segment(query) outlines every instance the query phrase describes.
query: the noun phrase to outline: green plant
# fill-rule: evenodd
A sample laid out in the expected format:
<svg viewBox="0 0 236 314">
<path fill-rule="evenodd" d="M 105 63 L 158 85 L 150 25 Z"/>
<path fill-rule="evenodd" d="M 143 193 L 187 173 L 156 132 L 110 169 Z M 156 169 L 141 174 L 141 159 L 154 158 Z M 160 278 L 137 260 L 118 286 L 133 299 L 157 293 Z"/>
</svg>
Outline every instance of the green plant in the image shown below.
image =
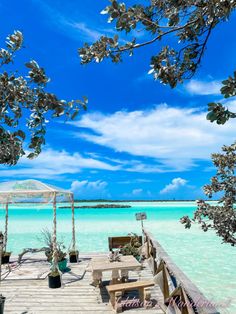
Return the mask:
<svg viewBox="0 0 236 314">
<path fill-rule="evenodd" d="M 45 251 L 45 255 L 47 256 L 48 261 L 52 261 L 53 253 L 53 244 L 52 235 L 50 231 L 46 228 L 41 231 L 42 237 L 41 236 L 41 241 L 43 241 L 47 248 Z M 66 252 L 64 252 L 65 248 L 63 242 L 57 242 L 56 247 L 57 245 L 57 249 L 58 261 L 59 262 L 65 259 L 66 255 Z"/>
<path fill-rule="evenodd" d="M 0 119 L 1 123 L 0 130 L 0 163 L 3 164 L 13 165 L 17 163 L 20 157 L 26 154 L 28 158 L 32 159 L 40 154 L 42 147 L 45 143 L 45 138 L 47 129 L 46 125 L 49 120 L 63 116 L 67 119 L 75 119 L 81 109 L 86 109 L 87 102 L 87 98 L 83 96 L 83 100 L 75 100 L 67 101 L 59 99 L 54 93 L 48 92 L 48 84 L 50 80 L 47 76 L 45 70 L 34 60 L 24 63 L 28 73 L 26 74 L 22 67 L 22 74 L 19 74 L 18 70 L 14 68 L 13 61 L 17 52 L 23 48 L 23 34 L 19 31 L 15 31 L 8 36 L 6 42 L 6 48 L 0 48 Z"/>
<path fill-rule="evenodd" d="M 76 255 L 80 252 L 77 250 L 70 250 L 69 253 L 69 255 Z"/>
<path fill-rule="evenodd" d="M 139 236 L 137 234 L 133 233 L 127 235 L 131 236 L 131 238 L 129 243 L 120 248 L 120 253 L 123 255 L 132 255 L 136 258 L 139 258 L 140 256 L 139 249 L 141 246 L 142 245 L 139 240 Z"/>
<path fill-rule="evenodd" d="M 79 48 L 79 53 L 82 65 L 94 61 L 97 63 L 109 58 L 112 62 L 117 63 L 121 62 L 125 54 L 132 56 L 134 52 L 143 49 L 148 46 L 152 46 L 150 57 L 150 69 L 149 74 L 152 74 L 155 80 L 159 80 L 162 84 L 167 84 L 173 89 L 180 83 L 193 77 L 202 63 L 203 56 L 206 50 L 209 39 L 214 29 L 224 22 L 227 21 L 236 9 L 236 2 L 225 0 L 204 1 L 196 0 L 175 1 L 171 0 L 157 0 L 143 1 L 143 4 L 137 1 L 131 4 L 114 0 L 110 0 L 110 4 L 100 13 L 108 15 L 108 23 L 114 23 L 114 33 L 113 37 L 102 36 L 92 44 L 84 43 L 83 47 Z M 208 104 L 208 112 L 207 119 L 212 122 L 216 121 L 219 124 L 223 124 L 231 118 L 236 118 L 236 112 L 232 112 L 220 103 L 212 102 Z M 227 98 L 236 96 L 236 71 L 230 76 L 222 82 L 221 93 L 223 97 Z M 141 33 L 143 36 L 134 36 Z M 124 33 L 128 36 L 124 39 Z M 119 39 L 119 32 L 121 35 Z"/>
<path fill-rule="evenodd" d="M 58 270 L 59 269 L 54 269 L 56 270 L 50 270 L 52 271 L 48 274 L 52 277 L 56 277 L 61 275 L 60 274 Z"/>
<path fill-rule="evenodd" d="M 204 193 L 210 198 L 217 193 L 221 197 L 216 204 L 207 203 L 203 200 L 198 200 L 197 203 L 198 208 L 194 213 L 193 219 L 188 216 L 182 217 L 180 221 L 189 229 L 193 223 L 199 223 L 203 231 L 214 230 L 219 237 L 226 243 L 236 246 L 236 213 L 235 209 L 236 199 L 236 178 L 235 174 L 236 160 L 236 142 L 229 146 L 223 145 L 221 153 L 212 154 L 213 163 L 217 170 L 215 176 L 211 177 L 211 183 L 204 186 Z"/>
</svg>

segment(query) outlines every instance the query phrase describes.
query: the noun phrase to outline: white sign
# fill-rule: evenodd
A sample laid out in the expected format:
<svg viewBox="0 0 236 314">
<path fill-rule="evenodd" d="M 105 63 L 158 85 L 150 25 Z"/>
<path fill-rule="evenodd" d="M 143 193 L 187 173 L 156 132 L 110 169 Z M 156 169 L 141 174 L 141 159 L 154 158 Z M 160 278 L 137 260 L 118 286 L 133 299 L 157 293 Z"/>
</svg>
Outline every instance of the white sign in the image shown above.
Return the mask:
<svg viewBox="0 0 236 314">
<path fill-rule="evenodd" d="M 135 214 L 136 218 L 136 220 L 146 220 L 147 218 L 147 216 L 145 212 L 140 212 L 142 213 L 137 213 Z"/>
</svg>

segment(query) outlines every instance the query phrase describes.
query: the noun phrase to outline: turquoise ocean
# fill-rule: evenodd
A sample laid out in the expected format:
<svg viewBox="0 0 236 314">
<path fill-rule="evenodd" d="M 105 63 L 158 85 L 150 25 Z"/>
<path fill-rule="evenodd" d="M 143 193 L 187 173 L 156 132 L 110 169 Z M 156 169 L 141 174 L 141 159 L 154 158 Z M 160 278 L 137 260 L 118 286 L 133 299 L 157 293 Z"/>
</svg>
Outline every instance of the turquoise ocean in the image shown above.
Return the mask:
<svg viewBox="0 0 236 314">
<path fill-rule="evenodd" d="M 203 232 L 198 225 L 187 231 L 179 222 L 179 218 L 185 215 L 191 215 L 196 207 L 195 202 L 125 202 L 132 208 L 98 209 L 75 209 L 77 246 L 81 252 L 108 252 L 108 236 L 124 235 L 130 232 L 141 233 L 140 222 L 135 220 L 135 213 L 144 211 L 148 214 L 144 225 L 163 246 L 175 262 L 200 289 L 209 298 L 214 302 L 224 304 L 221 313 L 236 314 L 236 248 L 221 243 L 220 239 L 212 232 Z M 34 206 L 25 204 L 20 206 L 10 205 L 9 210 L 9 233 L 8 250 L 12 251 L 14 255 L 29 247 L 34 248 L 44 246 L 40 239 L 42 228 L 52 228 L 52 208 L 50 204 L 42 206 Z M 71 209 L 57 208 L 58 240 L 63 240 L 67 248 L 71 244 Z M 0 208 L 0 230 L 4 229 L 4 210 Z M 91 205 L 91 203 L 80 203 L 77 205 Z"/>
</svg>

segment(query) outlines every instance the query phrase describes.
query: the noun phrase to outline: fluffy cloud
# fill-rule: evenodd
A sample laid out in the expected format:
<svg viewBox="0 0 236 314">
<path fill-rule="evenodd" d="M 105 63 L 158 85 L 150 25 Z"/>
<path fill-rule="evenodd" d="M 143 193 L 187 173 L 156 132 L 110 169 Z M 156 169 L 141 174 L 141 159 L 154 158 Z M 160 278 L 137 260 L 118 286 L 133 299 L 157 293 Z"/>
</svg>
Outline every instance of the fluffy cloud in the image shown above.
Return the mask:
<svg viewBox="0 0 236 314">
<path fill-rule="evenodd" d="M 171 181 L 172 182 L 164 187 L 166 188 L 163 188 L 160 192 L 160 194 L 165 194 L 176 191 L 177 190 L 181 187 L 185 186 L 187 182 L 187 180 L 180 178 L 175 178 Z"/>
<path fill-rule="evenodd" d="M 36 159 L 30 160 L 25 157 L 23 157 L 15 167 L 11 167 L 3 166 L 0 167 L 0 177 L 13 177 L 15 176 L 23 178 L 30 177 L 42 179 L 56 179 L 60 177 L 65 174 L 74 174 L 79 172 L 83 169 L 94 169 L 107 170 L 114 171 L 119 169 L 119 166 L 112 165 L 102 161 L 92 158 L 86 158 L 78 153 L 71 154 L 65 151 L 58 151 L 51 149 L 45 149 Z"/>
<path fill-rule="evenodd" d="M 211 81 L 211 82 L 195 80 L 192 80 L 184 86 L 189 93 L 197 95 L 216 95 L 220 94 L 221 85 L 222 85 L 220 81 Z"/>
<path fill-rule="evenodd" d="M 133 112 L 121 111 L 107 115 L 99 113 L 93 113 L 84 115 L 80 121 L 72 122 L 77 127 L 89 129 L 93 132 L 83 131 L 75 132 L 75 136 L 82 137 L 86 140 L 97 144 L 111 148 L 117 152 L 125 152 L 137 156 L 150 157 L 156 159 L 156 164 L 144 165 L 138 161 L 134 162 L 128 171 L 147 172 L 180 171 L 192 168 L 196 164 L 198 160 L 209 160 L 211 153 L 219 151 L 223 144 L 231 144 L 235 139 L 236 125 L 231 121 L 222 126 L 211 123 L 206 120 L 206 113 L 197 111 L 196 109 L 178 108 L 170 107 L 166 105 L 160 105 L 151 110 L 131 111 Z"/>
<path fill-rule="evenodd" d="M 107 182 L 99 180 L 95 181 L 90 181 L 86 180 L 80 181 L 77 180 L 72 182 L 71 187 L 71 191 L 73 191 L 75 196 L 76 197 L 82 199 L 97 199 L 110 198 L 110 195 L 107 189 Z"/>
</svg>

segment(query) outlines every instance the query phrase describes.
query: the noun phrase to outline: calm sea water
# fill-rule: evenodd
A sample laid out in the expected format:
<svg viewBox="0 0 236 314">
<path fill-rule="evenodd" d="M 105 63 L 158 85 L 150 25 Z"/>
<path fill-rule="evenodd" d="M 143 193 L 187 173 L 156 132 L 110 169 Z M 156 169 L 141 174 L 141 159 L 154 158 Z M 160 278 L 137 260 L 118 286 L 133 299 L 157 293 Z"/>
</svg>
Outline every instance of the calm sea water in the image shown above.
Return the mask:
<svg viewBox="0 0 236 314">
<path fill-rule="evenodd" d="M 179 218 L 184 215 L 191 215 L 196 207 L 194 202 L 133 202 L 129 203 L 133 208 L 103 209 L 76 209 L 75 213 L 76 219 L 76 236 L 78 248 L 81 252 L 102 251 L 106 252 L 108 248 L 107 236 L 124 235 L 130 232 L 140 233 L 141 230 L 140 223 L 135 220 L 135 213 L 141 211 L 146 211 L 148 218 L 144 223 L 147 229 L 153 233 L 156 238 L 164 247 L 176 263 L 207 296 L 216 302 L 220 303 L 224 302 L 229 305 L 228 309 L 222 309 L 222 313 L 236 314 L 236 248 L 221 243 L 220 239 L 217 238 L 213 232 L 204 233 L 197 225 L 189 230 L 185 230 L 183 226 L 179 222 Z M 9 234 L 8 249 L 15 254 L 21 252 L 23 248 L 45 246 L 40 240 L 40 232 L 44 227 L 52 228 L 52 209 L 50 205 L 42 207 L 33 207 L 29 205 L 24 205 L 24 207 L 11 206 L 9 210 Z M 58 239 L 63 241 L 68 248 L 71 241 L 71 210 L 58 208 L 57 212 L 58 222 Z M 0 230 L 3 230 L 4 222 L 4 210 L 0 210 Z"/>
</svg>

